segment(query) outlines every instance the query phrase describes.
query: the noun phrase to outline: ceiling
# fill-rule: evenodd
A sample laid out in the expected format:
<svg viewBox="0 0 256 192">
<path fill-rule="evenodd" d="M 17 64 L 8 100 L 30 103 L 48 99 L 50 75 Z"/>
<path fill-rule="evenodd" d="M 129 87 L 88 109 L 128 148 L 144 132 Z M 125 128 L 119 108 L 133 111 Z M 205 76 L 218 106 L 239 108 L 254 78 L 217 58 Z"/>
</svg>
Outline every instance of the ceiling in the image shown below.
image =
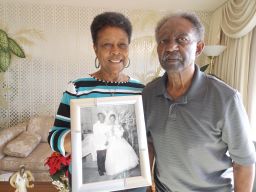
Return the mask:
<svg viewBox="0 0 256 192">
<path fill-rule="evenodd" d="M 83 6 L 95 8 L 120 9 L 131 9 L 154 10 L 186 10 L 209 11 L 213 11 L 224 3 L 229 0 L 42 0 L 10 0 L 7 2 L 27 2 L 31 3 L 50 4 L 72 5 L 75 6 Z"/>
</svg>

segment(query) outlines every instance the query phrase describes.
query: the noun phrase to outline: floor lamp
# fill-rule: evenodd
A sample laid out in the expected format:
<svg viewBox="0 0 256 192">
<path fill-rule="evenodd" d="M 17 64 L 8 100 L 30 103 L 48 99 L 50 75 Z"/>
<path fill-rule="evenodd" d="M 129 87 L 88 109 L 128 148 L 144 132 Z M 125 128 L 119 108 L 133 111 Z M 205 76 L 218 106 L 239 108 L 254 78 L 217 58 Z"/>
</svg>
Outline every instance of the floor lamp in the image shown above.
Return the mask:
<svg viewBox="0 0 256 192">
<path fill-rule="evenodd" d="M 222 45 L 207 45 L 204 47 L 203 54 L 205 55 L 210 59 L 210 63 L 209 65 L 210 69 L 209 70 L 209 74 L 213 73 L 212 72 L 212 71 L 214 60 L 215 57 L 220 55 L 226 48 L 226 46 Z"/>
</svg>

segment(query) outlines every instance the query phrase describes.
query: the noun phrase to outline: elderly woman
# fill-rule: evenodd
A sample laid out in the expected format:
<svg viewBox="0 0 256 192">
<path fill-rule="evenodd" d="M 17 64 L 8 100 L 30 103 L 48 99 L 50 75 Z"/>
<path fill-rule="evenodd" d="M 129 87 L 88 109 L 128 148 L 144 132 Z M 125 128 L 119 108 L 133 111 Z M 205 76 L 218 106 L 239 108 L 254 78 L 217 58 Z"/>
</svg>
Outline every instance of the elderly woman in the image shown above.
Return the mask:
<svg viewBox="0 0 256 192">
<path fill-rule="evenodd" d="M 49 134 L 48 140 L 50 145 L 53 150 L 65 155 L 71 152 L 70 116 L 70 99 L 81 98 L 90 98 L 103 97 L 120 96 L 141 94 L 144 85 L 138 81 L 130 77 L 123 72 L 124 69 L 129 67 L 130 61 L 128 56 L 130 40 L 131 40 L 132 27 L 130 21 L 122 14 L 114 12 L 105 12 L 95 17 L 91 25 L 91 32 L 93 43 L 93 48 L 96 55 L 95 62 L 95 66 L 98 70 L 95 72 L 84 77 L 85 78 L 78 79 L 69 83 L 68 87 L 63 96 L 57 113 L 54 125 Z M 144 189 L 140 189 L 137 191 L 145 191 Z"/>
</svg>

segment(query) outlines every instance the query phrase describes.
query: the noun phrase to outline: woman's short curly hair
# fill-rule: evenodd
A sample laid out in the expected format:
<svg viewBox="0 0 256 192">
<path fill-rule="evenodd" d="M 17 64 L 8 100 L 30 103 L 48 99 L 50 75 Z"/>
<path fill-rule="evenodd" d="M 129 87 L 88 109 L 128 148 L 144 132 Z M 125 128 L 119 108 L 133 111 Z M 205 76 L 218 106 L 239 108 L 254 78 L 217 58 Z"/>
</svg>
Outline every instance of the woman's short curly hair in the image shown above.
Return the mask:
<svg viewBox="0 0 256 192">
<path fill-rule="evenodd" d="M 92 39 L 94 44 L 96 44 L 97 40 L 97 36 L 100 30 L 104 29 L 106 27 L 117 27 L 123 30 L 127 33 L 129 43 L 130 43 L 132 31 L 132 27 L 131 23 L 128 18 L 123 15 L 123 14 L 115 12 L 105 12 L 100 14 L 95 17 L 94 18 L 90 28 L 91 30 Z"/>
</svg>

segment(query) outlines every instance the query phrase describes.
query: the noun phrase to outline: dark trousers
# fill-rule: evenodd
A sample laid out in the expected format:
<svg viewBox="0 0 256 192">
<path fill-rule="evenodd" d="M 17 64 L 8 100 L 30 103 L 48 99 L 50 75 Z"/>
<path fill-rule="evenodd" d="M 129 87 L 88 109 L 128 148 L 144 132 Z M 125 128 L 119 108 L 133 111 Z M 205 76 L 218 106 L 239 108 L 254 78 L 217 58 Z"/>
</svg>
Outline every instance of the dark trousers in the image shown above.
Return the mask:
<svg viewBox="0 0 256 192">
<path fill-rule="evenodd" d="M 104 172 L 106 172 L 105 167 L 106 154 L 106 150 L 97 150 L 97 159 L 98 171 L 101 176 L 102 174 L 103 176 Z"/>
</svg>

